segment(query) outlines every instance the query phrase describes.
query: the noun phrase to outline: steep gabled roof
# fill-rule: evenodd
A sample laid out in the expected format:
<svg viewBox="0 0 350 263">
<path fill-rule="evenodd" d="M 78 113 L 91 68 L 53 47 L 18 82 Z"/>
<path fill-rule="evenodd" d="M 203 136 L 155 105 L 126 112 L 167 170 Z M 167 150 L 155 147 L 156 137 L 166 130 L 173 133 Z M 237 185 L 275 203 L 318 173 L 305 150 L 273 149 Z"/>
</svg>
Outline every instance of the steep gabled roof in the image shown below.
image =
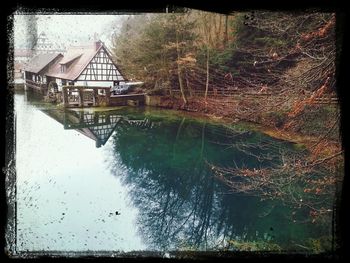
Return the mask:
<svg viewBox="0 0 350 263">
<path fill-rule="evenodd" d="M 51 62 L 59 56 L 63 56 L 62 55 L 61 53 L 53 53 L 49 54 L 41 54 L 37 55 L 30 60 L 25 67 L 24 70 L 29 72 L 36 73 L 36 74 L 40 72 L 42 70 Z"/>
<path fill-rule="evenodd" d="M 82 55 L 82 53 L 79 53 L 72 52 L 68 53 L 64 56 L 62 60 L 59 61 L 59 64 L 67 64 L 71 62 L 76 59 Z"/>
<path fill-rule="evenodd" d="M 51 62 L 56 59 L 55 64 L 52 64 L 45 74 L 46 75 L 52 77 L 69 80 L 76 80 L 81 74 L 85 69 L 91 61 L 102 48 L 106 51 L 108 56 L 112 62 L 121 74 L 119 67 L 115 63 L 102 43 L 98 46 L 94 42 L 92 45 L 72 47 L 64 54 L 64 57 L 61 53 L 53 54 L 40 54 L 36 56 L 30 61 L 28 63 L 24 70 L 29 72 L 38 73 L 44 69 Z M 61 65 L 66 65 L 67 67 L 64 72 L 61 72 Z M 55 59 L 59 56 L 62 58 Z M 124 77 L 125 81 L 127 79 Z"/>
<path fill-rule="evenodd" d="M 100 49 L 102 46 L 96 50 L 95 43 L 94 45 L 74 47 L 69 48 L 67 52 L 61 60 L 56 63 L 46 75 L 58 78 L 70 80 L 74 80 L 79 77 L 81 73 Z M 60 66 L 61 68 L 61 64 L 65 64 L 72 61 L 73 61 L 71 65 L 66 70 L 66 72 L 61 73 Z"/>
</svg>

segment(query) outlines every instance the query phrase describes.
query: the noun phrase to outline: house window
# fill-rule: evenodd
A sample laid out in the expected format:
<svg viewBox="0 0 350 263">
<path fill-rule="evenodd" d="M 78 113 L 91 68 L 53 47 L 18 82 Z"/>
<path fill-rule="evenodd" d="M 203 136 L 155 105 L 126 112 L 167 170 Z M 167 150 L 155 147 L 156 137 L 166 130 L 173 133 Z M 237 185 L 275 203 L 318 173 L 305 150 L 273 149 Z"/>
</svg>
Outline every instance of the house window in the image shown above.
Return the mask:
<svg viewBox="0 0 350 263">
<path fill-rule="evenodd" d="M 62 80 L 62 85 L 66 85 L 66 80 Z"/>
<path fill-rule="evenodd" d="M 66 65 L 61 65 L 61 73 L 64 73 L 66 70 Z"/>
</svg>

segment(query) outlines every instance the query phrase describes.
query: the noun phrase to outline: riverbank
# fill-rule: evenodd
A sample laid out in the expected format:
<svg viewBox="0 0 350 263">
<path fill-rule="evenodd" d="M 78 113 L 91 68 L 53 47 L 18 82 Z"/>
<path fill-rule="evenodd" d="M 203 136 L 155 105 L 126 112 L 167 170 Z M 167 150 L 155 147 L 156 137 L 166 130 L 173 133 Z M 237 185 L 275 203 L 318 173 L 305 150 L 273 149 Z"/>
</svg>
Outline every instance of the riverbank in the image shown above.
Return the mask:
<svg viewBox="0 0 350 263">
<path fill-rule="evenodd" d="M 246 113 L 242 113 L 242 109 L 246 109 L 249 106 L 253 107 L 252 102 L 246 101 L 233 101 L 229 99 L 208 98 L 206 103 L 202 97 L 189 98 L 187 106 L 183 105 L 181 98 L 166 96 L 150 96 L 146 95 L 145 102 L 146 106 L 174 111 L 178 114 L 208 121 L 220 124 L 231 125 L 238 123 L 244 123 L 245 127 L 265 133 L 273 138 L 280 139 L 296 143 L 305 148 L 310 152 L 315 154 L 315 158 L 317 157 L 322 158 L 333 155 L 341 150 L 341 142 L 339 136 L 339 123 L 335 122 L 337 113 L 337 107 L 326 105 L 321 105 L 311 108 L 306 109 L 305 113 L 294 120 L 294 126 L 287 126 L 288 122 L 287 111 L 281 112 L 280 108 L 273 111 L 266 112 L 258 111 Z M 114 110 L 121 107 L 99 107 L 74 109 L 78 111 L 84 109 L 84 110 L 99 111 Z M 58 108 L 64 109 L 63 104 L 57 104 Z M 329 129 L 333 127 L 333 131 Z"/>
<path fill-rule="evenodd" d="M 243 122 L 251 128 L 265 133 L 274 138 L 290 141 L 299 144 L 321 158 L 335 154 L 341 150 L 341 141 L 339 133 L 339 119 L 337 119 L 339 112 L 337 105 L 317 105 L 307 106 L 302 114 L 294 118 L 289 118 L 287 109 L 283 111 L 279 108 L 266 112 L 258 111 L 239 114 L 252 102 L 244 101 L 237 101 L 208 98 L 206 102 L 203 98 L 189 98 L 186 106 L 180 98 L 167 96 L 146 96 L 146 104 L 155 107 L 183 112 L 193 117 L 209 119 L 212 121 L 229 125 L 239 122 Z"/>
</svg>

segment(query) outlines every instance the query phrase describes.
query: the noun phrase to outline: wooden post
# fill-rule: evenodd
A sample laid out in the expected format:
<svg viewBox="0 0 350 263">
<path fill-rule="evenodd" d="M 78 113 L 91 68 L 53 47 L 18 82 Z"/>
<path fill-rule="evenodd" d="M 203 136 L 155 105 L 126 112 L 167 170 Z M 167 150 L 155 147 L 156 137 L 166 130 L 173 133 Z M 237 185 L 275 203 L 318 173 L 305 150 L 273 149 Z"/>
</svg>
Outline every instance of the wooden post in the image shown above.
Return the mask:
<svg viewBox="0 0 350 263">
<path fill-rule="evenodd" d="M 105 122 L 106 124 L 110 124 L 111 123 L 110 119 L 110 115 L 108 114 L 106 115 L 105 116 Z"/>
<path fill-rule="evenodd" d="M 63 87 L 62 90 L 63 99 L 64 107 L 67 107 L 68 105 L 68 100 L 67 87 Z"/>
<path fill-rule="evenodd" d="M 98 90 L 94 88 L 93 91 L 93 105 L 95 106 L 99 106 L 98 95 Z"/>
<path fill-rule="evenodd" d="M 84 113 L 85 112 L 81 111 L 79 113 L 79 124 L 84 124 Z"/>
<path fill-rule="evenodd" d="M 79 100 L 79 107 L 83 107 L 84 106 L 83 91 L 81 88 L 78 88 Z"/>
<path fill-rule="evenodd" d="M 24 86 L 24 90 L 27 91 L 28 90 L 28 86 L 26 85 L 27 81 L 27 75 L 25 70 L 24 69 L 23 74 Z"/>
<path fill-rule="evenodd" d="M 98 124 L 99 122 L 99 116 L 98 112 L 95 112 L 94 115 L 94 124 Z"/>
<path fill-rule="evenodd" d="M 110 96 L 111 94 L 110 89 L 105 89 L 106 99 L 106 103 L 107 105 L 105 106 L 109 106 L 110 102 Z"/>
</svg>

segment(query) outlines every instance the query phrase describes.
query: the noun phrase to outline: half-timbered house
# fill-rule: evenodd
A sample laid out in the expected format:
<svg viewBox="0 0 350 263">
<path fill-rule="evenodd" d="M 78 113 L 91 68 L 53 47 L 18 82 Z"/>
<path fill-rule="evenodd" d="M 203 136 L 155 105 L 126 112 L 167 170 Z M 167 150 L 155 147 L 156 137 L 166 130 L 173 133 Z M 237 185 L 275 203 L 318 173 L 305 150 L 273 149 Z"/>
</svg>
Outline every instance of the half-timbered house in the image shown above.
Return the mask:
<svg viewBox="0 0 350 263">
<path fill-rule="evenodd" d="M 46 73 L 49 81 L 55 81 L 58 85 L 59 88 L 65 85 L 88 86 L 110 87 L 125 82 L 126 78 L 122 75 L 120 70 L 114 62 L 106 48 L 100 40 L 92 45 L 87 46 L 73 47 L 68 50 L 61 60 L 59 60 L 51 70 Z"/>
<path fill-rule="evenodd" d="M 52 82 L 57 84 L 58 90 L 62 90 L 62 87 L 67 85 L 72 86 L 84 86 L 88 88 L 89 86 L 100 87 L 112 87 L 116 85 L 123 84 L 127 81 L 116 64 L 113 60 L 108 50 L 100 40 L 91 45 L 72 47 L 68 49 L 66 53 L 62 54 L 40 54 L 33 58 L 33 60 L 28 63 L 28 67 L 25 69 L 26 75 L 26 79 L 30 85 L 36 85 L 32 81 L 36 82 L 39 86 L 43 84 L 49 85 Z"/>
</svg>

